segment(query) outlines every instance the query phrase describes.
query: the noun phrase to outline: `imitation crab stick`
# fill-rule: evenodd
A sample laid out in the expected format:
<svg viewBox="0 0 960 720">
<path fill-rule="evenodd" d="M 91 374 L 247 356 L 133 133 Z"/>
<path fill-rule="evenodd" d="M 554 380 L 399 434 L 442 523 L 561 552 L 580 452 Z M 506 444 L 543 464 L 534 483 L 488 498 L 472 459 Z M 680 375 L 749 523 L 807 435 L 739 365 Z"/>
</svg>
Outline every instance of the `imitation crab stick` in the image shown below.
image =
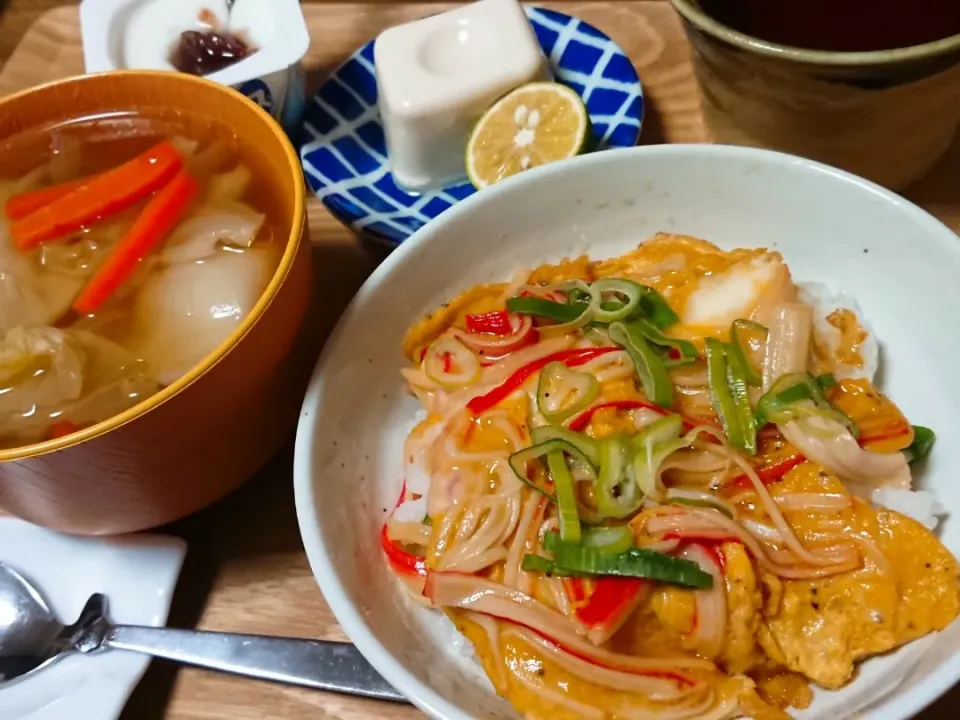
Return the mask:
<svg viewBox="0 0 960 720">
<path fill-rule="evenodd" d="M 32 250 L 42 243 L 74 232 L 91 222 L 117 213 L 134 205 L 168 183 L 182 167 L 182 157 L 171 142 L 166 141 L 118 167 L 82 181 L 75 187 L 61 190 L 60 196 L 12 222 L 10 228 L 11 235 L 17 247 L 22 251 Z M 37 198 L 15 199 L 14 207 L 38 203 Z M 54 187 L 47 196 L 41 196 L 40 201 L 56 195 Z"/>
<path fill-rule="evenodd" d="M 772 465 L 757 470 L 757 475 L 764 485 L 768 485 L 779 480 L 788 472 L 807 460 L 802 454 L 795 453 Z M 905 435 L 911 431 L 911 427 L 906 424 L 900 424 L 873 435 L 860 437 L 858 441 L 860 445 L 865 447 L 872 443 Z M 731 479 L 731 484 L 736 487 L 749 489 L 753 487 L 749 479 L 744 473 Z"/>
<path fill-rule="evenodd" d="M 399 575 L 407 577 L 427 577 L 425 558 L 409 552 L 389 538 L 388 526 L 385 522 L 381 529 L 380 538 L 381 547 L 385 554 L 392 569 Z M 394 513 L 404 502 L 407 495 L 406 482 L 404 481 L 399 497 L 394 507 Z"/>
<path fill-rule="evenodd" d="M 466 406 L 473 414 L 480 414 L 495 406 L 522 386 L 530 376 L 542 369 L 552 362 L 562 362 L 569 367 L 582 365 L 591 360 L 604 354 L 617 351 L 616 347 L 600 347 L 596 348 L 571 349 L 559 351 L 533 361 L 518 369 L 502 383 L 485 394 L 472 399 Z"/>
<path fill-rule="evenodd" d="M 634 409 L 649 409 L 665 416 L 673 413 L 663 407 L 647 401 L 635 399 L 606 401 L 587 409 L 568 423 L 569 429 L 580 432 L 587 426 L 596 412 L 600 410 L 610 408 L 627 410 Z M 711 423 L 711 421 L 703 420 L 698 422 L 681 416 L 685 430 Z"/>
<path fill-rule="evenodd" d="M 510 321 L 510 317 L 506 310 L 499 310 L 480 314 L 468 314 L 465 318 L 465 324 L 468 332 L 478 334 L 487 334 L 499 336 L 508 336 L 514 333 L 514 329 L 511 325 Z"/>
<path fill-rule="evenodd" d="M 393 570 L 399 574 L 407 576 L 415 575 L 425 577 L 427 574 L 425 558 L 413 554 L 405 550 L 401 546 L 390 539 L 388 533 L 387 525 L 385 523 L 381 530 L 380 538 L 381 546 Z"/>
<path fill-rule="evenodd" d="M 131 227 L 111 251 L 73 303 L 73 308 L 78 314 L 85 315 L 95 312 L 135 270 L 140 260 L 148 254 L 167 236 L 186 213 L 199 190 L 199 184 L 185 171 L 181 171 L 165 186 L 152 197 Z"/>
<path fill-rule="evenodd" d="M 650 583 L 640 579 L 608 576 L 595 578 L 588 582 L 576 577 L 564 578 L 563 583 L 567 594 L 574 607 L 574 614 L 578 621 L 587 628 L 590 639 L 595 642 L 602 642 L 608 639 L 621 627 L 629 616 L 646 596 L 650 588 Z"/>
</svg>

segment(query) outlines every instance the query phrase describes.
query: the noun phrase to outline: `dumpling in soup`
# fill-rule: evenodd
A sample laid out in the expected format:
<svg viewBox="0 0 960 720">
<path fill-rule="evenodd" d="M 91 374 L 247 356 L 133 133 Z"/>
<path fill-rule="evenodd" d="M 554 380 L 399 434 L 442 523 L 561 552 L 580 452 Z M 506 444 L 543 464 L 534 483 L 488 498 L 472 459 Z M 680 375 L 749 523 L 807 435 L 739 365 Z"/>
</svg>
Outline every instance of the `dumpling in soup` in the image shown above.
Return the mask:
<svg viewBox="0 0 960 720">
<path fill-rule="evenodd" d="M 192 368 L 229 336 L 256 303 L 273 270 L 273 262 L 269 253 L 256 249 L 221 248 L 202 260 L 171 265 L 154 273 L 143 286 L 136 299 L 135 309 L 137 330 L 127 344 L 151 366 L 160 382 L 169 384 Z"/>
</svg>

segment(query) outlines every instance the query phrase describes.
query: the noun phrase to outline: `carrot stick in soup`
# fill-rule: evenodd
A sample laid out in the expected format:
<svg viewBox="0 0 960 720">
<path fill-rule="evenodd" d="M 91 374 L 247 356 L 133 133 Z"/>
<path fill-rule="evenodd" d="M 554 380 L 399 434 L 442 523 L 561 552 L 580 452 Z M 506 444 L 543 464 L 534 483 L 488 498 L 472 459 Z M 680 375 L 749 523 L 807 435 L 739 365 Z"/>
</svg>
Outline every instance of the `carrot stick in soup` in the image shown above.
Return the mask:
<svg viewBox="0 0 960 720">
<path fill-rule="evenodd" d="M 185 171 L 180 171 L 172 180 L 152 197 L 131 227 L 105 259 L 71 306 L 80 315 L 90 314 L 96 311 L 136 269 L 140 261 L 162 242 L 184 216 L 199 191 L 199 184 Z"/>
<path fill-rule="evenodd" d="M 25 192 L 14 196 L 9 199 L 5 207 L 5 214 L 8 219 L 15 220 L 22 218 L 59 199 L 76 190 L 88 182 L 89 178 L 82 179 L 32 191 Z"/>
<path fill-rule="evenodd" d="M 44 242 L 78 230 L 88 223 L 117 213 L 130 207 L 166 184 L 182 167 L 182 157 L 171 142 L 165 141 L 137 157 L 113 169 L 92 177 L 71 192 L 23 217 L 12 222 L 10 228 L 14 242 L 21 251 L 29 251 Z"/>
<path fill-rule="evenodd" d="M 80 430 L 80 427 L 71 421 L 66 419 L 64 419 L 56 422 L 48 428 L 45 440 L 52 440 L 72 434 Z"/>
</svg>

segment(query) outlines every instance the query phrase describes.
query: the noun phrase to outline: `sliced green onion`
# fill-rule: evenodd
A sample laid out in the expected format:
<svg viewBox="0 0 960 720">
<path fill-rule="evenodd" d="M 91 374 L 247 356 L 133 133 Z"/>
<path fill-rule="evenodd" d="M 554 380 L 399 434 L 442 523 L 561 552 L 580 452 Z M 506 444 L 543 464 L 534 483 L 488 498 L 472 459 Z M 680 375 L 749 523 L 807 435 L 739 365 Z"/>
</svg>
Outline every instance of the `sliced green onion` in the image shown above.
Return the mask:
<svg viewBox="0 0 960 720">
<path fill-rule="evenodd" d="M 611 342 L 608 335 L 596 325 L 587 325 L 582 331 L 585 337 L 596 346 L 609 346 Z"/>
<path fill-rule="evenodd" d="M 527 296 L 509 298 L 505 304 L 508 313 L 525 314 L 545 318 L 556 322 L 567 323 L 578 319 L 583 314 L 583 308 L 575 307 L 543 298 Z"/>
<path fill-rule="evenodd" d="M 604 278 L 593 283 L 590 287 L 593 298 L 598 301 L 599 307 L 594 313 L 594 318 L 597 322 L 608 323 L 626 319 L 632 315 L 639 309 L 644 293 L 644 287 L 630 280 L 615 278 Z M 622 298 L 622 302 L 603 302 L 603 293 L 612 293 Z"/>
<path fill-rule="evenodd" d="M 640 317 L 631 321 L 630 325 L 636 327 L 651 344 L 674 349 L 679 353 L 680 358 L 663 357 L 665 367 L 670 367 L 689 364 L 697 360 L 698 354 L 695 346 L 690 341 L 666 337 L 654 323 L 646 318 Z"/>
<path fill-rule="evenodd" d="M 555 569 L 554 562 L 544 557 L 534 554 L 524 554 L 521 564 L 521 570 L 527 572 L 538 572 L 550 575 L 557 574 Z"/>
<path fill-rule="evenodd" d="M 761 334 L 765 342 L 770 332 L 767 327 L 749 320 L 739 319 L 733 322 L 730 332 L 730 349 L 732 354 L 743 367 L 746 380 L 750 385 L 758 387 L 762 385 L 762 373 L 753 366 L 749 359 L 749 347 L 746 335 L 751 334 Z"/>
<path fill-rule="evenodd" d="M 730 345 L 726 345 L 715 338 L 706 338 L 708 378 L 712 405 L 720 418 L 726 435 L 730 444 L 751 454 L 756 454 L 756 439 L 757 423 L 750 403 L 747 371 L 737 354 Z"/>
<path fill-rule="evenodd" d="M 432 518 L 427 513 L 422 520 L 422 524 L 429 526 L 432 526 L 433 522 L 432 523 Z"/>
<path fill-rule="evenodd" d="M 641 578 L 699 588 L 711 588 L 713 583 L 713 576 L 703 571 L 696 563 L 647 549 L 634 548 L 618 554 L 601 552 L 581 545 L 564 543 L 556 533 L 546 533 L 544 540 L 545 548 L 554 554 L 554 572 L 604 576 L 615 576 Z"/>
<path fill-rule="evenodd" d="M 581 538 L 581 527 L 577 507 L 576 491 L 573 479 L 565 461 L 563 450 L 553 450 L 547 454 L 547 463 L 550 474 L 553 480 L 559 517 L 560 538 L 565 542 L 578 543 Z"/>
<path fill-rule="evenodd" d="M 830 403 L 819 384 L 808 373 L 792 373 L 778 378 L 769 391 L 759 399 L 755 418 L 759 428 L 769 423 L 780 424 L 804 417 L 819 417 L 837 422 L 847 428 L 855 437 L 859 436 L 858 428 L 851 418 Z"/>
<path fill-rule="evenodd" d="M 588 289 L 581 289 L 581 287 L 575 286 L 569 289 L 567 295 L 567 303 L 574 306 L 579 305 L 589 305 L 592 299 L 592 296 Z"/>
<path fill-rule="evenodd" d="M 610 340 L 626 349 L 631 358 L 645 394 L 650 401 L 663 407 L 673 407 L 673 387 L 663 360 L 653 349 L 640 331 L 634 326 L 621 322 L 614 322 L 609 327 Z"/>
<path fill-rule="evenodd" d="M 833 373 L 826 373 L 817 377 L 816 382 L 823 391 L 830 390 L 838 385 L 838 381 Z"/>
<path fill-rule="evenodd" d="M 593 305 L 594 309 L 600 308 L 601 313 L 596 319 L 602 322 L 608 322 L 640 316 L 648 318 L 658 329 L 665 330 L 679 322 L 679 318 L 657 291 L 629 280 L 617 278 L 604 278 L 588 286 L 581 281 L 574 281 L 568 289 L 567 303 L 573 306 Z M 605 291 L 625 296 L 627 302 L 602 302 L 602 295 Z M 634 296 L 639 299 L 634 303 Z M 602 316 L 610 319 L 601 320 Z"/>
<path fill-rule="evenodd" d="M 631 529 L 627 525 L 585 528 L 582 536 L 581 545 L 605 553 L 618 553 L 626 551 L 634 546 L 634 538 Z"/>
<path fill-rule="evenodd" d="M 741 414 L 730 388 L 728 380 L 728 363 L 723 343 L 715 338 L 706 338 L 705 342 L 706 346 L 707 359 L 708 379 L 712 404 L 722 422 L 728 441 L 736 447 L 743 447 L 745 443 L 744 432 L 741 421 Z"/>
<path fill-rule="evenodd" d="M 629 451 L 626 440 L 620 436 L 611 436 L 600 441 L 600 471 L 595 490 L 597 508 L 599 515 L 606 518 L 623 519 L 634 513 L 641 505 L 643 497 L 629 471 Z"/>
<path fill-rule="evenodd" d="M 507 300 L 506 305 L 508 312 L 515 312 L 519 314 L 527 314 L 554 320 L 555 324 L 540 325 L 537 329 L 540 335 L 544 337 L 553 337 L 575 332 L 587 325 L 593 318 L 593 306 L 581 308 L 541 298 L 527 297 L 518 297 Z"/>
<path fill-rule="evenodd" d="M 544 533 L 543 542 L 543 547 L 552 554 L 560 543 L 560 539 L 558 533 L 554 531 Z"/>
<path fill-rule="evenodd" d="M 664 490 L 659 480 L 659 468 L 667 457 L 678 450 L 689 445 L 688 439 L 679 437 L 684 425 L 679 415 L 671 415 L 660 419 L 648 426 L 633 439 L 635 453 L 632 466 L 634 480 L 638 488 L 643 495 L 659 501 L 663 499 Z"/>
<path fill-rule="evenodd" d="M 936 436 L 934 431 L 927 427 L 913 425 L 914 439 L 910 446 L 904 452 L 909 464 L 911 464 L 925 460 L 931 452 L 936 440 Z"/>
<path fill-rule="evenodd" d="M 429 346 L 423 361 L 423 370 L 428 377 L 446 388 L 456 388 L 470 384 L 480 377 L 482 369 L 479 358 L 473 351 L 457 339 L 449 336 L 441 336 Z"/>
<path fill-rule="evenodd" d="M 598 442 L 589 436 L 566 428 L 554 426 L 535 427 L 531 432 L 531 437 L 535 445 L 556 439 L 562 440 L 572 446 L 581 454 L 589 460 L 589 465 L 595 475 L 600 463 L 600 455 Z"/>
<path fill-rule="evenodd" d="M 749 396 L 748 367 L 745 363 L 745 357 L 733 350 L 733 345 L 724 346 L 727 364 L 727 382 L 738 418 L 741 434 L 742 444 L 737 446 L 752 455 L 756 454 L 757 448 L 757 426 Z"/>
<path fill-rule="evenodd" d="M 571 371 L 563 362 L 551 362 L 542 369 L 539 379 L 536 400 L 539 410 L 549 422 L 559 423 L 588 407 L 600 393 L 599 381 L 590 373 Z"/>
<path fill-rule="evenodd" d="M 816 401 L 820 394 L 819 385 L 812 381 L 806 373 L 796 373 L 783 376 L 772 386 L 770 396 L 781 404 L 790 404 L 805 401 Z"/>
<path fill-rule="evenodd" d="M 649 445 L 657 445 L 671 442 L 678 438 L 683 429 L 683 420 L 680 415 L 670 414 L 660 418 L 642 428 L 638 434 L 634 435 L 631 440 L 635 452 Z"/>
<path fill-rule="evenodd" d="M 590 461 L 577 447 L 561 439 L 551 439 L 519 451 L 511 455 L 508 460 L 509 465 L 519 479 L 526 484 L 552 501 L 557 502 L 555 494 L 549 488 L 541 486 L 528 476 L 527 472 L 529 463 L 548 455 L 555 451 L 559 451 L 570 456 L 588 470 L 592 468 Z"/>
<path fill-rule="evenodd" d="M 641 286 L 641 297 L 640 308 L 643 313 L 655 326 L 661 330 L 665 330 L 679 322 L 679 317 L 672 309 L 658 292 L 652 288 L 645 286 Z"/>
</svg>

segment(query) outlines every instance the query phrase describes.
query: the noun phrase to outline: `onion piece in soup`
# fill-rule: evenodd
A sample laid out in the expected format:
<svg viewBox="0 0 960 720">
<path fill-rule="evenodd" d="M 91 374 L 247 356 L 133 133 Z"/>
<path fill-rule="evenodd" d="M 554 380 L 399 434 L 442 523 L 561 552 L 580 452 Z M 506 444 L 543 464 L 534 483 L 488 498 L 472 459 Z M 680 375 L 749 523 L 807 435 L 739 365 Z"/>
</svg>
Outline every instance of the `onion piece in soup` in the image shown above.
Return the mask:
<svg viewBox="0 0 960 720">
<path fill-rule="evenodd" d="M 265 221 L 265 216 L 238 202 L 230 202 L 217 205 L 207 205 L 192 213 L 178 228 L 167 241 L 160 255 L 162 261 L 171 264 L 199 260 L 217 254 L 220 244 L 248 248 L 252 245 Z"/>
<path fill-rule="evenodd" d="M 15 444 L 27 444 L 45 439 L 51 426 L 59 422 L 67 421 L 78 427 L 89 425 L 128 409 L 160 389 L 146 364 L 118 345 L 88 332 L 50 328 L 14 328 L 0 340 L 0 440 Z"/>
</svg>

